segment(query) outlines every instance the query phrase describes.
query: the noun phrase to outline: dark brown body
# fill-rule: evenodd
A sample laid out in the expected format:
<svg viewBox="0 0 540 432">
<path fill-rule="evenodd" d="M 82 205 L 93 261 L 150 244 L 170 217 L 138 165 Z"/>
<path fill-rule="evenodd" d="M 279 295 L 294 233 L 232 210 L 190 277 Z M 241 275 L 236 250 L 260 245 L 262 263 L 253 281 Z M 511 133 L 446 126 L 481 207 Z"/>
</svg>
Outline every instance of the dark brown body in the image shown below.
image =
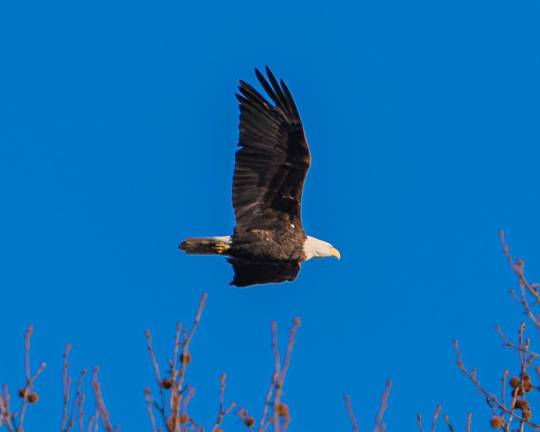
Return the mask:
<svg viewBox="0 0 540 432">
<path fill-rule="evenodd" d="M 228 253 L 231 257 L 256 261 L 302 262 L 306 258 L 303 252 L 302 246 L 306 237 L 303 230 L 295 228 L 289 227 L 289 229 L 276 230 L 256 229 L 245 230 L 237 229 L 232 237 L 232 243 Z"/>
</svg>

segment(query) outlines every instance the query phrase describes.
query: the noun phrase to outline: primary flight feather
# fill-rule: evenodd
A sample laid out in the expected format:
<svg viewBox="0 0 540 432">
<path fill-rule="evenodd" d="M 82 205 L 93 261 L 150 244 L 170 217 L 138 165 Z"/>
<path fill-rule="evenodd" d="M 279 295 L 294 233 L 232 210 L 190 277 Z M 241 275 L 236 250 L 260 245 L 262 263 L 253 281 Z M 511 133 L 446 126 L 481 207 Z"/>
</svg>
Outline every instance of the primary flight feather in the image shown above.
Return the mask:
<svg viewBox="0 0 540 432">
<path fill-rule="evenodd" d="M 240 111 L 239 140 L 233 179 L 232 198 L 236 222 L 233 236 L 197 238 L 188 238 L 180 244 L 180 249 L 190 254 L 215 254 L 227 256 L 234 269 L 234 278 L 231 284 L 241 287 L 257 284 L 291 281 L 296 278 L 300 269 L 300 263 L 314 257 L 340 257 L 339 252 L 330 244 L 305 234 L 301 219 L 301 203 L 303 187 L 311 159 L 309 149 L 300 117 L 295 103 L 288 88 L 283 80 L 278 81 L 268 67 L 266 67 L 267 78 L 256 68 L 255 73 L 270 101 L 265 98 L 252 85 L 240 80 L 238 98 Z"/>
</svg>

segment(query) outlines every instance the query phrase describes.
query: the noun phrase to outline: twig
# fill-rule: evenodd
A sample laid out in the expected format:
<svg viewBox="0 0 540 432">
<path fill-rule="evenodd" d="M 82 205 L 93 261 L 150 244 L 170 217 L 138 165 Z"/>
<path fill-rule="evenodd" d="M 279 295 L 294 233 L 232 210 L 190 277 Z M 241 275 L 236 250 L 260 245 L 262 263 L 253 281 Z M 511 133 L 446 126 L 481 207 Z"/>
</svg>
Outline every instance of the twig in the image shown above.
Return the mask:
<svg viewBox="0 0 540 432">
<path fill-rule="evenodd" d="M 236 412 L 236 414 L 242 421 L 245 426 L 251 430 L 252 430 L 253 427 L 255 423 L 255 421 L 253 417 L 249 415 L 249 412 L 244 408 L 239 408 Z M 268 424 L 267 424 L 264 428 L 265 431 Z"/>
<path fill-rule="evenodd" d="M 219 429 L 219 427 L 222 423 L 226 415 L 228 415 L 236 405 L 235 401 L 231 403 L 228 408 L 225 408 L 225 402 L 224 398 L 226 383 L 226 376 L 227 376 L 224 372 L 220 377 L 220 395 L 219 410 L 217 418 L 215 423 L 211 431 L 214 432 Z"/>
<path fill-rule="evenodd" d="M 101 385 L 98 378 L 99 371 L 99 367 L 95 367 L 93 372 L 92 385 L 95 395 L 97 407 L 101 416 L 103 425 L 104 425 L 106 432 L 113 432 L 113 428 L 110 420 L 110 416 L 108 411 L 106 408 L 101 389 Z"/>
<path fill-rule="evenodd" d="M 190 331 L 187 335 L 183 343 L 180 369 L 178 375 L 178 381 L 175 381 L 171 390 L 171 416 L 172 430 L 175 431 L 178 429 L 179 421 L 179 414 L 182 398 L 182 390 L 187 366 L 191 360 L 191 356 L 189 352 L 189 346 L 195 334 L 200 322 L 207 298 L 207 293 L 203 293 L 200 302 L 198 310 L 195 317 L 194 322 Z"/>
<path fill-rule="evenodd" d="M 66 432 L 70 430 L 74 423 L 68 423 L 68 417 L 70 396 L 72 380 L 69 374 L 69 356 L 71 349 L 71 344 L 67 342 L 63 357 L 63 368 L 62 372 L 63 390 L 63 412 L 61 426 L 61 431 Z"/>
<path fill-rule="evenodd" d="M 82 386 L 87 373 L 87 369 L 82 369 L 80 373 L 77 381 L 75 398 L 72 403 L 70 418 L 68 424 L 73 427 L 75 419 L 75 412 L 78 407 L 80 416 L 82 419 L 84 415 L 83 411 L 84 395 L 82 390 Z"/>
<path fill-rule="evenodd" d="M 88 432 L 97 432 L 99 428 L 99 419 L 100 415 L 99 408 L 97 408 L 94 415 L 90 417 L 88 425 Z"/>
<path fill-rule="evenodd" d="M 382 396 L 379 410 L 377 414 L 376 419 L 374 431 L 377 432 L 384 432 L 386 428 L 382 422 L 384 414 L 388 406 L 388 400 L 391 390 L 392 384 L 392 380 L 387 380 L 385 391 Z"/>
<path fill-rule="evenodd" d="M 435 430 L 439 415 L 440 415 L 442 408 L 442 406 L 438 404 L 434 413 L 432 423 L 431 432 L 435 432 Z"/>
<path fill-rule="evenodd" d="M 455 432 L 455 429 L 450 420 L 449 416 L 447 415 L 445 415 L 444 418 L 445 422 L 447 425 L 449 432 Z"/>
<path fill-rule="evenodd" d="M 504 333 L 502 329 L 499 325 L 496 325 L 496 330 L 503 342 L 503 346 L 509 348 L 513 349 L 519 352 L 524 352 L 531 357 L 530 362 L 531 363 L 535 360 L 539 358 L 540 358 L 539 354 L 528 350 L 524 351 L 524 347 L 521 347 L 513 343 Z"/>
<path fill-rule="evenodd" d="M 420 414 L 417 414 L 417 421 L 418 427 L 420 432 L 423 432 L 424 429 L 423 428 L 422 418 Z"/>
<path fill-rule="evenodd" d="M 18 420 L 17 432 L 23 432 L 23 426 L 29 402 L 29 398 L 35 382 L 47 366 L 45 363 L 41 363 L 35 373 L 31 375 L 30 357 L 31 339 L 33 331 L 33 326 L 30 324 L 25 334 L 25 360 L 26 384 L 22 390 L 23 401 Z"/>
<path fill-rule="evenodd" d="M 25 333 L 25 367 L 26 379 L 27 383 L 31 380 L 30 357 L 31 342 L 31 338 L 33 331 L 33 325 L 29 325 L 26 332 Z"/>
<path fill-rule="evenodd" d="M 517 415 L 513 408 L 509 409 L 498 400 L 496 396 L 485 389 L 477 378 L 475 369 L 468 371 L 465 367 L 463 362 L 461 353 L 459 349 L 459 345 L 457 339 L 454 342 L 454 347 L 457 359 L 457 366 L 461 371 L 477 388 L 485 397 L 490 407 L 496 406 L 503 412 L 510 415 L 510 419 L 514 418 L 520 422 L 525 422 L 532 428 L 536 430 L 540 430 L 540 425 L 531 422 L 526 420 L 521 416 Z M 518 392 L 515 392 L 511 406 L 514 407 L 517 399 Z"/>
<path fill-rule="evenodd" d="M 351 399 L 349 395 L 345 393 L 344 397 L 345 405 L 346 405 L 346 409 L 351 420 L 352 425 L 353 429 L 353 432 L 359 432 L 359 427 L 357 418 L 352 407 Z"/>
<path fill-rule="evenodd" d="M 275 432 L 280 432 L 281 428 L 280 423 L 280 417 L 279 413 L 281 402 L 281 397 L 283 390 L 284 383 L 290 364 L 293 350 L 295 343 L 296 334 L 301 324 L 300 318 L 296 317 L 293 321 L 293 324 L 289 332 L 289 339 L 283 367 L 281 370 L 279 353 L 276 346 L 274 349 L 276 372 L 278 372 L 278 378 L 275 387 L 273 413 L 273 420 Z M 289 422 L 290 422 L 290 416 L 287 409 L 283 430 L 286 430 Z M 277 345 L 277 326 L 273 322 L 273 333 L 275 336 L 273 346 Z"/>
<path fill-rule="evenodd" d="M 4 421 L 9 432 L 14 432 L 15 428 L 14 429 L 13 418 L 10 407 L 10 399 L 11 399 L 8 387 L 7 385 L 3 385 L 3 413 Z"/>
<path fill-rule="evenodd" d="M 178 371 L 177 367 L 180 347 L 181 347 L 181 337 L 182 323 L 178 321 L 175 336 L 175 340 L 173 352 L 173 356 L 171 360 L 171 379 L 176 382 Z"/>
<path fill-rule="evenodd" d="M 263 412 L 260 420 L 259 429 L 260 432 L 266 431 L 270 423 L 275 421 L 279 422 L 279 417 L 275 416 L 272 418 L 268 419 L 268 423 L 265 423 L 268 414 L 269 408 L 272 405 L 275 410 L 275 405 L 272 404 L 272 399 L 273 393 L 277 387 L 281 371 L 280 352 L 279 354 L 278 338 L 277 323 L 273 320 L 271 323 L 272 345 L 272 349 L 274 361 L 274 371 L 272 375 L 270 386 L 267 392 L 264 402 Z"/>
<path fill-rule="evenodd" d="M 269 424 L 265 423 L 269 408 L 271 404 L 272 397 L 273 391 L 277 382 L 279 373 L 275 372 L 272 375 L 271 382 L 265 397 L 263 410 L 259 426 L 259 432 L 264 432 L 267 428 Z"/>
<path fill-rule="evenodd" d="M 517 297 L 513 292 L 515 298 L 523 307 L 528 316 L 537 328 L 540 328 L 540 321 L 534 313 L 527 298 L 527 293 L 531 295 L 535 300 L 536 304 L 540 304 L 540 294 L 537 285 L 530 284 L 527 280 L 524 273 L 524 261 L 519 258 L 515 260 L 512 256 L 508 245 L 505 238 L 505 234 L 502 229 L 499 233 L 501 243 L 503 248 L 503 252 L 510 266 L 518 278 L 520 285 L 520 291 L 521 297 Z"/>
<path fill-rule="evenodd" d="M 145 400 L 147 405 L 147 409 L 150 419 L 152 428 L 152 432 L 158 432 L 158 427 L 157 429 L 155 417 L 153 411 L 153 406 L 154 400 L 153 396 L 152 396 L 149 388 L 145 388 L 144 392 L 145 396 Z"/>
<path fill-rule="evenodd" d="M 188 408 L 189 404 L 195 395 L 195 389 L 187 384 L 186 389 L 186 394 L 185 398 L 183 398 L 180 412 L 184 417 L 186 419 L 193 423 L 188 414 Z"/>
<path fill-rule="evenodd" d="M 78 417 L 80 432 L 84 432 L 84 404 L 86 397 L 84 393 L 81 393 L 79 400 L 77 404 L 78 410 Z"/>
<path fill-rule="evenodd" d="M 277 374 L 278 380 L 281 373 L 281 365 L 279 348 L 278 335 L 277 322 L 272 320 L 271 324 L 272 338 L 272 346 L 274 361 L 274 370 Z"/>
<path fill-rule="evenodd" d="M 502 379 L 501 382 L 501 402 L 504 406 L 505 405 L 506 393 L 506 381 L 508 377 L 509 373 L 509 372 L 506 368 L 503 373 Z"/>
<path fill-rule="evenodd" d="M 154 402 L 154 404 L 160 413 L 165 427 L 167 427 L 167 418 L 165 410 L 165 397 L 162 378 L 159 365 L 153 347 L 151 331 L 148 329 L 146 329 L 145 334 L 147 341 L 147 348 L 149 353 L 155 376 L 160 395 L 161 404 L 159 405 Z"/>
</svg>

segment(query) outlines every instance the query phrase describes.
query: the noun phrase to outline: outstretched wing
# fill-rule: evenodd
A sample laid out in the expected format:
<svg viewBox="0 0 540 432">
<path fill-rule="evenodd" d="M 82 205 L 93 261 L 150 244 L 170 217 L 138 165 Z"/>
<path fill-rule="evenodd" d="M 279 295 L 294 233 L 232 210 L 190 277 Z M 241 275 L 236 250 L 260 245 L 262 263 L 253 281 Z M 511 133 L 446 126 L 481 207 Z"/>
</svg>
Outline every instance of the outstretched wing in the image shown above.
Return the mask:
<svg viewBox="0 0 540 432">
<path fill-rule="evenodd" d="M 297 262 L 256 262 L 234 258 L 229 258 L 228 261 L 233 267 L 234 271 L 234 278 L 231 284 L 240 287 L 245 287 L 256 284 L 275 283 L 280 283 L 286 281 L 293 281 L 297 276 L 300 270 L 300 264 Z"/>
<path fill-rule="evenodd" d="M 273 103 L 273 106 L 256 90 L 248 83 L 240 81 L 239 92 L 236 96 L 240 104 L 240 135 L 233 180 L 233 205 L 238 229 L 265 228 L 275 226 L 277 221 L 295 224 L 301 230 L 301 201 L 304 182 L 310 163 L 310 153 L 299 114 L 289 90 L 283 80 L 278 82 L 268 67 L 266 67 L 267 79 L 256 69 L 257 78 Z"/>
</svg>

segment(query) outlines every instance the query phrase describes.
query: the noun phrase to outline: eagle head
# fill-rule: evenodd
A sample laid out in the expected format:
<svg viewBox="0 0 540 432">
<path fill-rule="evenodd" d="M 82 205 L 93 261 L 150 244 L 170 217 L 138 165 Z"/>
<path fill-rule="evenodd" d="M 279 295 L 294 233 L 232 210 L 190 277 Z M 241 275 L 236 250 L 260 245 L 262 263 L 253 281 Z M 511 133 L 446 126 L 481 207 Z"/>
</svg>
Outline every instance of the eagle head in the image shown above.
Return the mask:
<svg viewBox="0 0 540 432">
<path fill-rule="evenodd" d="M 333 257 L 340 259 L 340 253 L 334 246 L 327 242 L 310 236 L 308 236 L 304 242 L 303 247 L 303 251 L 306 257 L 306 261 L 312 258 Z"/>
</svg>

